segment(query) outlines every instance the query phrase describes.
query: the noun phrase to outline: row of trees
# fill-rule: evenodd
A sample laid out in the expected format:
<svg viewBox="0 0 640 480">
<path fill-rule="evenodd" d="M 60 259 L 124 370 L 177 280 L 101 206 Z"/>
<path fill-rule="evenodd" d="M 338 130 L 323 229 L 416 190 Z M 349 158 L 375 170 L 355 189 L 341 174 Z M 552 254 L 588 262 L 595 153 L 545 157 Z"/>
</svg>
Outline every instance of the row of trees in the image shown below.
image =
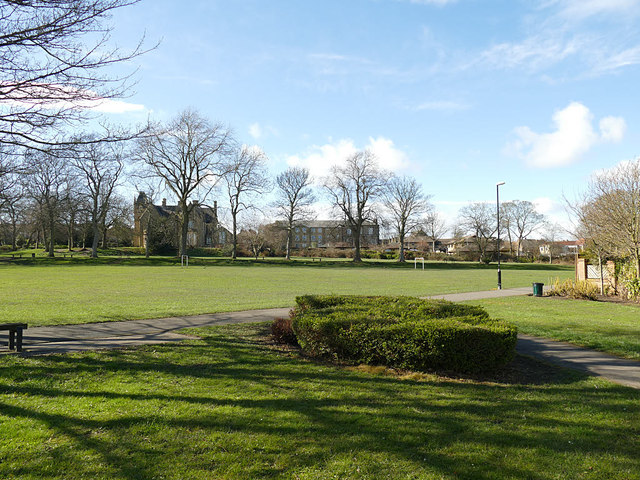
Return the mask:
<svg viewBox="0 0 640 480">
<path fill-rule="evenodd" d="M 96 256 L 99 241 L 106 238 L 106 232 L 118 223 L 129 224 L 131 204 L 116 193 L 124 170 L 124 145 L 120 143 L 102 143 L 80 142 L 75 144 L 70 143 L 64 151 L 59 149 L 54 153 L 47 150 L 25 149 L 20 157 L 13 152 L 10 157 L 13 161 L 12 169 L 0 176 L 0 217 L 11 226 L 11 246 L 16 247 L 17 226 L 29 225 L 30 237 L 42 238 L 50 255 L 52 257 L 57 229 L 61 223 L 66 227 L 69 249 L 73 246 L 77 224 L 90 225 L 90 233 L 92 256 Z"/>
<path fill-rule="evenodd" d="M 272 205 L 287 233 L 286 257 L 290 258 L 295 226 L 314 217 L 313 205 L 321 194 L 333 207 L 335 216 L 341 217 L 352 232 L 355 261 L 360 261 L 361 234 L 364 222 L 375 221 L 385 225 L 397 237 L 400 247 L 399 260 L 404 262 L 404 238 L 412 232 L 420 231 L 431 238 L 434 251 L 436 243 L 447 232 L 447 225 L 430 203 L 420 184 L 411 177 L 394 175 L 379 168 L 375 156 L 369 151 L 359 151 L 344 160 L 343 164 L 332 168 L 318 192 L 307 168 L 292 167 L 278 175 L 273 183 L 269 177 L 266 156 L 259 148 L 238 144 L 229 128 L 219 123 L 211 123 L 194 110 L 186 110 L 170 122 L 152 125 L 147 134 L 130 142 L 93 142 L 91 136 L 79 138 L 54 152 L 26 149 L 19 163 L 17 155 L 7 156 L 13 161 L 12 168 L 0 175 L 0 196 L 4 201 L 0 208 L 6 212 L 15 230 L 17 198 L 28 199 L 24 211 L 36 212 L 37 223 L 46 238 L 48 251 L 52 256 L 56 225 L 63 221 L 67 226 L 70 247 L 73 242 L 75 219 L 87 219 L 91 226 L 92 255 L 96 257 L 99 240 L 104 240 L 109 226 L 117 221 L 127 222 L 123 199 L 116 192 L 125 171 L 131 184 L 142 178 L 153 180 L 145 183 L 148 191 L 168 191 L 178 200 L 179 254 L 186 253 L 190 217 L 196 205 L 205 204 L 212 191 L 227 197 L 232 232 L 232 256 L 236 258 L 240 217 L 246 212 L 264 207 L 263 196 L 275 187 L 276 195 Z M 512 238 L 516 240 L 516 257 L 520 254 L 522 241 L 542 224 L 543 218 L 529 201 L 514 201 L 502 204 L 501 234 L 513 245 Z M 495 211 L 487 203 L 475 203 L 461 209 L 457 235 L 473 235 L 481 258 L 485 258 L 488 248 L 497 232 Z M 157 179 L 162 185 L 151 186 Z"/>
<path fill-rule="evenodd" d="M 519 258 L 522 252 L 523 243 L 533 232 L 538 232 L 542 229 L 551 230 L 544 215 L 539 213 L 531 201 L 515 200 L 510 202 L 500 203 L 500 236 L 508 245 L 510 255 Z M 454 236 L 472 235 L 481 260 L 486 258 L 491 247 L 495 250 L 498 248 L 496 241 L 498 234 L 498 228 L 496 207 L 490 204 L 477 202 L 464 207 L 460 211 L 458 223 L 461 232 L 454 232 Z"/>
</svg>

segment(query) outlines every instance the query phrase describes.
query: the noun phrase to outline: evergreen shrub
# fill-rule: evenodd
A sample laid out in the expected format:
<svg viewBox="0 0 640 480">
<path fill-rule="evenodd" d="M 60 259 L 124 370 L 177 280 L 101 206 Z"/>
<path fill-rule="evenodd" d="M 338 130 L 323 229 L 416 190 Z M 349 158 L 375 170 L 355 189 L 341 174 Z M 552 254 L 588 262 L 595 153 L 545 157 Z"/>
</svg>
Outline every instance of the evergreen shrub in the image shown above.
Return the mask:
<svg viewBox="0 0 640 480">
<path fill-rule="evenodd" d="M 311 356 L 325 356 L 348 362 L 373 364 L 413 370 L 429 370 L 434 369 L 458 372 L 470 372 L 491 370 L 506 364 L 513 358 L 517 335 L 516 327 L 503 321 L 491 319 L 484 308 L 438 300 L 426 300 L 410 297 L 314 296 L 297 297 L 297 305 L 291 314 L 293 330 L 302 349 Z"/>
</svg>

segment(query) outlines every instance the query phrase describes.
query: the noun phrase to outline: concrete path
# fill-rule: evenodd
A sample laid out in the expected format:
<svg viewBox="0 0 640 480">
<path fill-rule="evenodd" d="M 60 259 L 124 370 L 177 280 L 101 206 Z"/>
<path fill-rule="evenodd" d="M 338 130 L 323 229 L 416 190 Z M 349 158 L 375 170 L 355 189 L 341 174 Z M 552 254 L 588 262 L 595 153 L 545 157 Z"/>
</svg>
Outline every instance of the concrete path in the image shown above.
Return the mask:
<svg viewBox="0 0 640 480">
<path fill-rule="evenodd" d="M 640 362 L 632 360 L 627 360 L 600 352 L 575 346 L 570 344 L 522 334 L 518 334 L 517 352 L 521 354 L 535 357 L 557 365 L 582 371 L 594 376 L 605 378 L 616 383 L 640 389 Z"/>
<path fill-rule="evenodd" d="M 289 308 L 270 309 L 143 320 L 62 326 L 36 327 L 27 329 L 24 333 L 24 355 L 34 355 L 75 352 L 89 350 L 119 348 L 138 345 L 163 343 L 181 341 L 192 337 L 174 332 L 183 328 L 268 321 L 276 317 L 288 316 Z M 519 334 L 518 338 L 517 351 L 522 354 L 536 357 L 552 363 L 586 372 L 592 375 L 606 378 L 614 382 L 640 389 L 640 362 L 623 359 L 595 351 L 545 339 Z M 427 298 L 463 301 L 531 294 L 532 288 L 521 288 L 431 296 Z M 6 346 L 6 339 L 0 334 L 0 342 L 4 341 Z M 6 349 L 2 349 L 2 353 L 8 353 Z"/>
<path fill-rule="evenodd" d="M 290 308 L 282 308 L 190 316 L 174 317 L 156 319 L 71 325 L 37 327 L 29 328 L 24 331 L 23 355 L 34 355 L 75 352 L 87 350 L 118 348 L 138 345 L 163 343 L 181 341 L 192 337 L 173 332 L 176 330 L 193 327 L 199 327 L 237 323 L 246 323 L 270 321 L 279 316 L 287 316 Z"/>
<path fill-rule="evenodd" d="M 532 294 L 533 289 L 531 285 L 530 287 L 513 288 L 509 289 L 496 290 L 473 292 L 469 292 L 450 294 L 429 296 L 423 298 L 438 299 L 442 299 L 454 302 L 492 298 L 516 296 L 522 296 Z"/>
</svg>

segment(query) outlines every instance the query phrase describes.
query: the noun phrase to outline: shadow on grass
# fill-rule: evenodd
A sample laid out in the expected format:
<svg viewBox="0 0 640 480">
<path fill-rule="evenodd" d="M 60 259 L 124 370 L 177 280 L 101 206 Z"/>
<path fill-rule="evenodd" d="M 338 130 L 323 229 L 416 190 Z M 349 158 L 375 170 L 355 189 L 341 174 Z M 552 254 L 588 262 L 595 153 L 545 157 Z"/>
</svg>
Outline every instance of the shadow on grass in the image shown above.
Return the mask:
<svg viewBox="0 0 640 480">
<path fill-rule="evenodd" d="M 203 330 L 203 340 L 176 345 L 153 346 L 110 352 L 8 360 L 0 369 L 0 412 L 8 419 L 4 428 L 12 428 L 16 435 L 35 424 L 44 427 L 43 438 L 64 437 L 67 447 L 48 450 L 40 440 L 21 449 L 24 464 L 14 469 L 13 475 L 86 477 L 153 478 L 162 476 L 209 477 L 274 478 L 297 471 L 319 478 L 335 466 L 337 460 L 354 463 L 372 458 L 361 473 L 375 479 L 393 468 L 403 478 L 441 477 L 455 473 L 460 478 L 494 479 L 498 470 L 501 477 L 541 479 L 555 475 L 557 468 L 577 469 L 613 454 L 619 472 L 639 471 L 637 426 L 624 417 L 637 418 L 639 407 L 631 390 L 616 386 L 594 389 L 580 374 L 559 370 L 522 357 L 511 367 L 518 381 L 486 377 L 480 381 L 433 378 L 425 381 L 400 380 L 393 377 L 352 372 L 277 352 L 259 340 L 265 326 L 245 325 Z M 358 478 L 355 466 L 352 475 L 335 471 L 338 476 Z M 544 381 L 526 381 L 538 374 Z M 0 474 L 9 462 L 0 463 Z M 178 464 L 189 470 L 181 473 Z"/>
</svg>

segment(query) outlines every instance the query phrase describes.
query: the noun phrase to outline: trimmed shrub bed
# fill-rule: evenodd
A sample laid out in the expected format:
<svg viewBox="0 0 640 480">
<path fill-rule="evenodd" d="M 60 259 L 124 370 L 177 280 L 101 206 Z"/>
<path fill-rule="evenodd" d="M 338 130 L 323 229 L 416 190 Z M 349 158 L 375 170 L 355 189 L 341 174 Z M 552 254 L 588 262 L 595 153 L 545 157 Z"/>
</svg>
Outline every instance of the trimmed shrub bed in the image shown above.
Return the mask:
<svg viewBox="0 0 640 480">
<path fill-rule="evenodd" d="M 425 300 L 409 297 L 314 296 L 303 296 L 296 299 L 297 306 L 293 309 L 291 315 L 293 331 L 302 349 L 311 356 L 328 356 L 343 361 L 388 366 L 421 371 L 434 369 L 461 372 L 473 372 L 489 370 L 505 365 L 513 358 L 517 335 L 516 327 L 503 321 L 491 319 L 484 308 L 437 300 Z"/>
</svg>

